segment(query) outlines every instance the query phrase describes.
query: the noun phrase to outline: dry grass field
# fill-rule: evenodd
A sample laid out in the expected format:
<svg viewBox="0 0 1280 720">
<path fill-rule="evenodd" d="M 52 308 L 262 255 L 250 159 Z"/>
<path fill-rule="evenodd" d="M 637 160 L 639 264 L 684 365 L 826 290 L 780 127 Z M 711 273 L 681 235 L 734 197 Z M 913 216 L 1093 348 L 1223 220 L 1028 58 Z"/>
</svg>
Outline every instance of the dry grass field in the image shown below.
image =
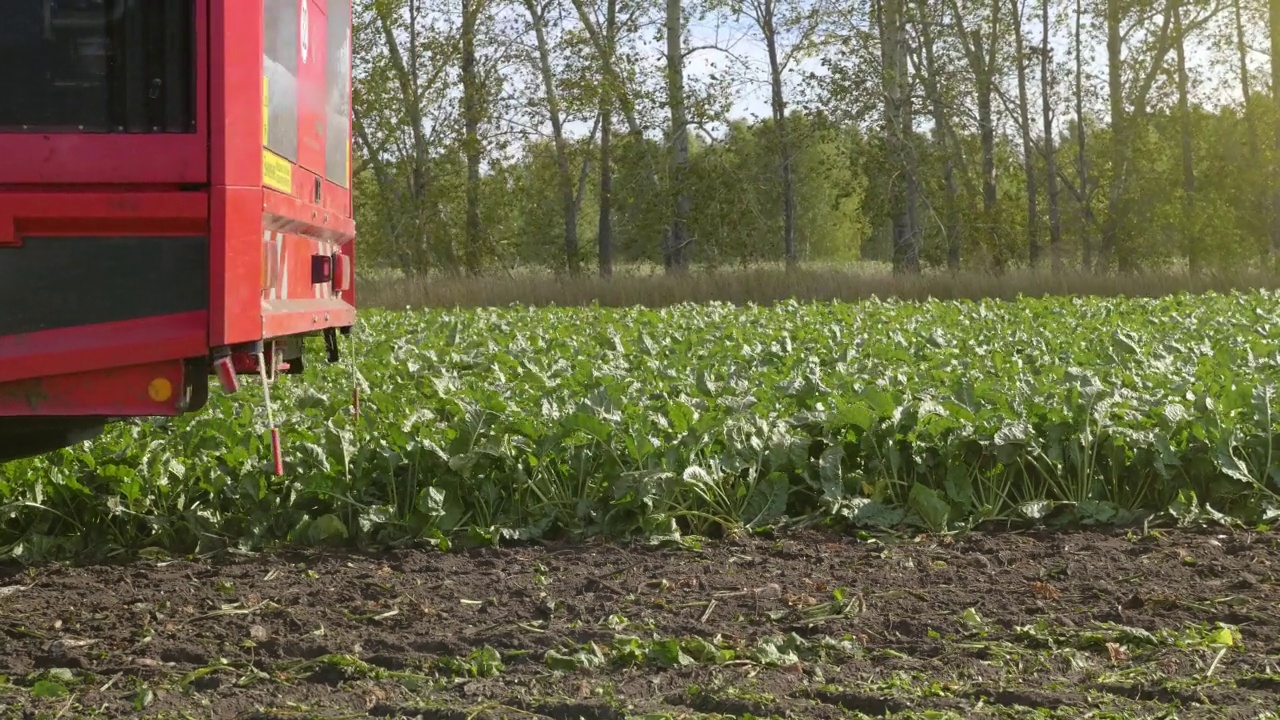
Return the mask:
<svg viewBox="0 0 1280 720">
<path fill-rule="evenodd" d="M 518 305 L 545 306 L 579 306 L 595 304 L 606 307 L 650 306 L 659 307 L 688 303 L 722 302 L 765 305 L 792 299 L 799 301 L 857 301 L 871 298 L 915 300 L 1002 299 L 1049 295 L 1157 297 L 1184 292 L 1197 293 L 1280 288 L 1280 274 L 1257 270 L 1208 274 L 1194 277 L 1177 270 L 1164 270 L 1136 275 L 1100 275 L 1072 272 L 1057 274 L 1020 270 L 998 275 L 980 272 L 949 273 L 932 272 L 912 277 L 894 276 L 885 265 L 866 263 L 857 265 L 809 266 L 790 272 L 780 266 L 720 269 L 694 269 L 683 275 L 665 275 L 660 268 L 627 266 L 608 280 L 593 274 L 570 277 L 537 270 L 499 271 L 477 276 L 454 276 L 435 274 L 409 277 L 396 273 L 382 273 L 360 279 L 358 288 L 361 306 L 391 308 L 457 308 Z"/>
</svg>

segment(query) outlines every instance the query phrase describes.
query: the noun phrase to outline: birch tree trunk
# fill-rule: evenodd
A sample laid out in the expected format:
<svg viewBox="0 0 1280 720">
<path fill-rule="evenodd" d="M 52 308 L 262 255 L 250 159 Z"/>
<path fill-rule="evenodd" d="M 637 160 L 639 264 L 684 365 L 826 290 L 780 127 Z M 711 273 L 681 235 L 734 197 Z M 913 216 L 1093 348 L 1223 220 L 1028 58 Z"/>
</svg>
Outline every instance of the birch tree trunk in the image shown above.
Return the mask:
<svg viewBox="0 0 1280 720">
<path fill-rule="evenodd" d="M 1041 7 L 1042 35 L 1042 46 L 1040 50 L 1040 70 L 1046 180 L 1049 219 L 1051 264 L 1055 275 L 1063 271 L 1063 255 L 1061 245 L 1061 225 L 1059 203 L 1058 171 L 1056 154 L 1055 131 L 1051 101 L 1051 52 L 1049 42 L 1050 29 L 1049 0 L 1042 0 Z"/>
<path fill-rule="evenodd" d="M 1035 166 L 1031 124 L 1029 116 L 1029 100 L 1026 69 L 1027 57 L 1023 32 L 1023 0 L 1012 0 L 1014 16 L 1015 46 L 1019 100 L 1018 108 L 1023 147 L 1025 180 L 1027 196 L 1028 261 L 1033 268 L 1038 267 L 1041 259 L 1039 232 L 1038 194 L 1037 175 Z"/>
<path fill-rule="evenodd" d="M 682 0 L 665 0 L 665 21 L 667 68 L 667 88 L 670 122 L 668 139 L 671 189 L 673 204 L 673 213 L 664 251 L 664 264 L 669 272 L 681 272 L 686 269 L 691 241 L 687 236 L 687 222 L 690 206 L 686 185 L 689 159 L 688 126 L 684 93 L 684 74 L 682 32 Z"/>
<path fill-rule="evenodd" d="M 754 9 L 760 29 L 765 41 L 770 71 L 771 103 L 772 114 L 778 137 L 780 156 L 780 172 L 783 195 L 783 242 L 786 264 L 789 269 L 794 269 L 798 263 L 795 211 L 796 203 L 794 185 L 791 140 L 789 135 L 783 86 L 782 66 L 779 55 L 776 21 L 776 0 L 758 0 Z"/>
<path fill-rule="evenodd" d="M 578 199 L 575 191 L 574 178 L 570 168 L 567 145 L 563 132 L 563 120 L 551 62 L 550 51 L 546 36 L 545 11 L 539 5 L 540 0 L 523 0 L 534 31 L 539 62 L 539 68 L 544 90 L 556 157 L 558 180 L 562 197 L 564 220 L 564 250 L 567 269 L 571 275 L 578 275 L 580 268 L 578 229 Z"/>
<path fill-rule="evenodd" d="M 1082 247 L 1081 266 L 1086 271 L 1093 271 L 1095 263 L 1092 231 L 1095 223 L 1092 205 L 1092 191 L 1087 152 L 1087 138 L 1083 114 L 1083 88 L 1082 29 L 1083 21 L 1082 0 L 1076 0 L 1074 36 L 1075 82 L 1074 92 L 1077 145 L 1077 168 L 1079 179 L 1078 194 L 1077 198 L 1080 212 L 1080 234 Z"/>
<path fill-rule="evenodd" d="M 886 130 L 886 140 L 890 156 L 901 172 L 892 195 L 895 206 L 892 217 L 893 235 L 893 268 L 895 274 L 916 274 L 920 272 L 916 209 L 918 189 L 914 151 L 910 146 L 912 124 L 904 0 L 881 0 L 878 15 L 881 40 Z"/>
<path fill-rule="evenodd" d="M 976 87 L 976 98 L 982 166 L 983 227 L 984 239 L 992 251 L 991 257 L 997 270 L 1002 270 L 1006 260 L 1004 243 L 1000 237 L 1000 226 L 997 215 L 998 194 L 996 185 L 995 152 L 994 104 L 996 61 L 1000 27 L 1000 0 L 991 2 L 988 27 L 977 26 L 970 30 L 964 20 L 966 14 L 957 0 L 950 0 L 956 29 Z"/>
<path fill-rule="evenodd" d="M 1127 160 L 1127 123 L 1122 78 L 1121 0 L 1106 0 L 1107 59 L 1108 75 L 1108 93 L 1111 127 L 1112 186 L 1109 192 L 1108 215 L 1103 231 L 1102 243 L 1098 260 L 1100 268 L 1108 273 L 1117 248 L 1117 237 L 1121 231 L 1121 218 L 1124 195 L 1122 181 Z"/>
<path fill-rule="evenodd" d="M 570 0 L 596 55 L 601 60 L 602 82 L 608 84 L 611 101 L 621 113 L 629 134 L 639 148 L 645 149 L 645 159 L 648 164 L 642 170 L 642 176 L 648 185 L 647 190 L 656 193 L 661 191 L 662 185 L 653 156 L 647 152 L 648 144 L 644 136 L 644 129 L 640 121 L 633 96 L 617 66 L 616 55 L 618 36 L 616 0 L 609 0 L 615 4 L 605 12 L 612 12 L 615 24 L 612 31 L 602 32 L 584 0 Z M 661 242 L 664 263 L 667 259 L 669 228 L 664 233 Z"/>
<path fill-rule="evenodd" d="M 480 85 L 476 64 L 476 32 L 481 0 L 462 0 L 461 63 L 463 95 L 464 145 L 467 166 L 464 262 L 468 271 L 474 274 L 480 271 L 483 258 L 480 211 L 481 149 L 479 130 L 481 108 Z"/>
<path fill-rule="evenodd" d="M 1242 17 L 1241 0 L 1232 0 L 1236 37 L 1236 49 L 1238 57 L 1241 91 L 1243 101 L 1248 145 L 1251 158 L 1259 158 L 1259 140 L 1255 113 L 1252 107 L 1252 98 L 1251 81 L 1248 63 L 1248 49 L 1245 36 L 1245 28 Z"/>
<path fill-rule="evenodd" d="M 607 0 L 604 51 L 601 55 L 602 71 L 602 81 L 599 100 L 600 130 L 600 166 L 598 234 L 597 239 L 599 274 L 607 279 L 613 275 L 612 201 L 612 133 L 614 98 L 613 59 L 615 43 L 617 0 Z"/>
<path fill-rule="evenodd" d="M 1128 273 L 1138 270 L 1133 246 L 1127 239 L 1130 233 L 1132 199 L 1128 187 L 1132 173 L 1133 150 L 1131 146 L 1135 135 L 1134 120 L 1146 116 L 1147 98 L 1157 78 L 1163 74 L 1167 56 L 1174 43 L 1172 25 L 1178 0 L 1168 0 L 1164 5 L 1159 30 L 1150 39 L 1148 50 L 1140 56 L 1148 62 L 1146 68 L 1140 72 L 1130 71 L 1135 77 L 1131 86 L 1126 88 L 1123 82 L 1125 71 L 1122 58 L 1124 36 L 1121 27 L 1123 0 L 1106 0 L 1106 15 L 1108 63 L 1108 92 L 1111 120 L 1111 153 L 1112 177 L 1108 200 L 1108 216 L 1103 229 L 1102 253 L 1099 259 L 1102 269 L 1109 271 L 1114 259 L 1120 272 Z M 1202 18 L 1195 24 L 1203 25 L 1207 18 Z"/>
<path fill-rule="evenodd" d="M 1251 76 L 1248 64 L 1249 49 L 1246 43 L 1245 28 L 1240 0 L 1232 0 L 1233 17 L 1235 26 L 1235 40 L 1244 117 L 1246 128 L 1247 145 L 1250 158 L 1260 158 L 1260 142 L 1256 118 L 1258 109 L 1253 100 Z M 1267 216 L 1269 201 L 1265 189 L 1255 193 L 1253 211 L 1254 216 L 1261 218 Z M 1271 244 L 1269 240 L 1260 244 L 1260 260 L 1267 261 L 1271 254 Z M 1262 231 L 1264 223 L 1259 223 L 1257 227 L 1260 235 L 1266 235 Z"/>
<path fill-rule="evenodd" d="M 422 108 L 423 102 L 417 59 L 419 55 L 417 24 L 417 3 L 412 1 L 409 5 L 408 62 L 400 47 L 400 43 L 387 8 L 375 6 L 375 13 L 410 130 L 412 149 L 409 172 L 409 195 L 412 205 L 405 211 L 413 220 L 413 243 L 425 247 L 427 256 L 449 271 L 457 270 L 457 257 L 453 243 L 446 237 L 439 242 L 437 247 L 431 227 L 434 214 L 429 197 L 429 189 L 433 181 L 430 165 L 430 145 L 427 135 Z M 421 253 L 403 243 L 400 250 L 402 264 L 416 272 L 424 270 L 420 265 Z M 372 150 L 366 126 L 361 122 L 357 122 L 355 128 L 366 148 Z M 387 182 L 391 174 L 386 173 Z"/>
<path fill-rule="evenodd" d="M 966 186 L 971 193 L 975 194 L 966 166 L 962 146 L 956 137 L 946 106 L 939 80 L 943 75 L 943 69 L 938 61 L 932 29 L 933 21 L 926 12 L 934 5 L 928 0 L 918 0 L 917 6 L 924 67 L 920 73 L 926 96 L 930 104 L 935 136 L 943 161 L 943 172 L 945 199 L 943 226 L 946 237 L 948 270 L 954 274 L 960 270 L 964 231 L 960 210 L 961 204 L 960 191 L 957 175 L 964 179 Z"/>
<path fill-rule="evenodd" d="M 1179 119 L 1185 219 L 1182 228 L 1185 235 L 1184 240 L 1190 272 L 1195 275 L 1201 272 L 1203 263 L 1201 235 L 1194 229 L 1194 218 L 1196 185 L 1194 168 L 1192 119 L 1189 104 L 1189 82 L 1186 65 L 1185 50 L 1186 38 L 1183 27 L 1181 1 L 1174 0 L 1173 10 L 1177 79 L 1177 99 Z"/>
<path fill-rule="evenodd" d="M 1280 112 L 1280 0 L 1269 0 L 1268 26 L 1270 45 L 1271 83 L 1273 103 L 1276 110 Z M 1280 162 L 1272 170 L 1272 218 L 1271 237 L 1273 254 L 1280 255 Z M 1280 122 L 1274 125 L 1274 150 L 1280 155 Z"/>
</svg>

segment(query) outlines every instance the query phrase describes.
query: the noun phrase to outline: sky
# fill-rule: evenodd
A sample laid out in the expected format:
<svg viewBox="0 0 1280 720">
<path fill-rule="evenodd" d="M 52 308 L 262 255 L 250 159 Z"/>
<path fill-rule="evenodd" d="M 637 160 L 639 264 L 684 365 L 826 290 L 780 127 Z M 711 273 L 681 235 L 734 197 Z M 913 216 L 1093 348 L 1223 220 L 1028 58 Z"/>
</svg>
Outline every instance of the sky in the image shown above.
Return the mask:
<svg viewBox="0 0 1280 720">
<path fill-rule="evenodd" d="M 730 119 L 760 119 L 770 115 L 767 53 L 757 30 L 749 20 L 714 18 L 698 19 L 689 26 L 686 46 L 704 48 L 692 53 L 686 60 L 687 86 L 698 87 L 711 73 L 734 69 L 737 81 L 728 100 Z M 1239 102 L 1238 64 L 1234 52 L 1234 17 L 1225 12 L 1203 31 L 1188 49 L 1193 101 L 1213 106 Z M 1054 114 L 1060 119 L 1071 117 L 1071 36 L 1074 19 L 1071 0 L 1056 0 L 1057 12 L 1052 18 L 1051 46 L 1058 64 L 1058 96 Z M 1106 114 L 1106 60 L 1104 39 L 1086 24 L 1086 95 L 1093 95 L 1089 107 L 1104 118 Z M 1264 90 L 1270 73 L 1264 18 L 1256 18 L 1250 32 L 1250 64 L 1256 90 Z M 794 91 L 807 72 L 823 73 L 819 59 L 808 59 L 793 66 L 786 75 L 788 105 L 796 107 L 798 96 Z M 642 31 L 644 42 L 642 50 L 653 68 L 662 67 L 664 46 L 660 27 L 649 26 Z M 1025 31 L 1028 45 L 1040 44 L 1039 1 L 1027 0 Z M 1029 76 L 1033 122 L 1040 126 L 1038 64 L 1034 63 Z M 566 133 L 580 138 L 592 131 L 592 119 L 567 123 Z M 1011 119 L 997 102 L 1000 130 L 1011 133 Z M 1140 32 L 1127 43 L 1126 52 L 1143 52 L 1138 47 Z M 549 122 L 538 117 L 541 132 L 550 137 Z M 508 7 L 512 19 L 522 19 L 517 6 Z M 1006 92 L 1017 94 L 1012 82 L 1005 82 Z M 447 23 L 448 11 L 440 11 L 439 21 Z M 1212 43 L 1227 50 L 1211 51 Z M 724 125 L 708 128 L 715 133 Z M 1172 68 L 1172 54 L 1166 64 Z M 698 127 L 695 133 L 709 129 Z"/>
<path fill-rule="evenodd" d="M 686 67 L 686 74 L 690 85 L 718 70 L 722 72 L 731 65 L 751 67 L 751 81 L 739 83 L 735 88 L 729 115 L 734 118 L 764 118 L 770 115 L 767 51 L 751 22 L 705 19 L 690 25 L 688 45 L 694 47 L 712 46 L 732 50 L 734 60 L 719 50 L 702 50 L 690 55 Z M 1193 100 L 1212 106 L 1239 101 L 1238 63 L 1233 50 L 1227 53 L 1211 51 L 1210 44 L 1216 40 L 1234 41 L 1234 22 L 1230 14 L 1223 14 L 1201 32 L 1200 38 L 1188 47 L 1188 72 L 1191 80 Z M 1086 84 L 1091 84 L 1099 98 L 1105 98 L 1106 64 L 1105 44 L 1100 36 L 1090 43 L 1091 31 L 1086 23 Z M 1068 7 L 1051 17 L 1051 45 L 1057 62 L 1071 62 L 1071 42 L 1074 18 Z M 1265 40 L 1265 28 L 1253 28 L 1250 44 L 1256 49 L 1249 54 L 1255 89 L 1262 89 L 1264 76 L 1269 69 Z M 1041 36 L 1038 2 L 1031 1 L 1025 11 L 1027 45 L 1039 45 Z M 816 59 L 809 59 L 793 68 L 785 79 L 792 90 L 806 71 L 822 73 L 822 64 Z M 1039 120 L 1038 63 L 1032 66 L 1029 79 L 1035 123 Z M 1057 114 L 1063 118 L 1068 114 L 1067 97 L 1072 77 L 1065 67 L 1058 81 L 1064 100 Z M 645 50 L 654 63 L 662 61 L 660 42 L 652 42 Z M 573 134 L 590 132 L 590 123 L 577 123 Z M 1167 65 L 1173 68 L 1173 56 L 1170 52 Z M 1016 92 L 1013 84 L 1008 82 L 1009 93 Z"/>
</svg>

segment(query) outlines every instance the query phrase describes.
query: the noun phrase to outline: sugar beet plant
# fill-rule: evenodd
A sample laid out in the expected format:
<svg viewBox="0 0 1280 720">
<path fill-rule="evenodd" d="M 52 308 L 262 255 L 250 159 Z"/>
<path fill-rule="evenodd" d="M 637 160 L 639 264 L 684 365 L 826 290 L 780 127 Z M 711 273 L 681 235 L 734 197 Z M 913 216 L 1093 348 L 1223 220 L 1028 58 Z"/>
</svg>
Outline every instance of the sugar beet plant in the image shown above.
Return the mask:
<svg viewBox="0 0 1280 720">
<path fill-rule="evenodd" d="M 261 401 L 253 389 L 233 398 L 215 395 L 205 413 L 176 420 L 120 424 L 94 443 L 0 468 L 0 551 L 40 556 L 144 545 L 183 549 L 233 545 L 259 547 L 277 542 L 381 544 L 466 538 L 482 542 L 567 536 L 708 534 L 799 522 L 944 530 L 987 521 L 1118 523 L 1160 514 L 1182 519 L 1216 513 L 1251 522 L 1268 522 L 1280 506 L 1280 467 L 1274 435 L 1280 423 L 1280 304 L 1272 293 L 1140 300 L 1054 299 L 990 302 L 786 304 L 766 308 L 717 305 L 648 309 L 500 309 L 446 312 L 365 312 L 355 338 L 355 365 L 315 366 L 305 379 L 283 378 L 273 392 L 286 431 L 287 477 L 272 476 Z M 353 420 L 349 400 L 353 382 L 363 388 L 362 414 Z"/>
</svg>

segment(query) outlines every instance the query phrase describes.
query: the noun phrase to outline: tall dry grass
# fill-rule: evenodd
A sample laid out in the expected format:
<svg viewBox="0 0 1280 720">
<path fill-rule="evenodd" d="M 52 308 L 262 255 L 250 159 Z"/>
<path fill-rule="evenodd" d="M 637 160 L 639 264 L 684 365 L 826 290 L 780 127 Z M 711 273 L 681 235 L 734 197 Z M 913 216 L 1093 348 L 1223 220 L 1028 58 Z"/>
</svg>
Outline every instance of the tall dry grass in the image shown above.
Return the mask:
<svg viewBox="0 0 1280 720">
<path fill-rule="evenodd" d="M 577 306 L 595 304 L 608 307 L 639 306 L 657 307 L 689 302 L 697 303 L 717 301 L 764 305 L 791 299 L 802 301 L 856 301 L 873 297 L 913 300 L 938 299 L 1014 299 L 1020 296 L 1060 295 L 1154 297 L 1183 292 L 1197 293 L 1280 288 L 1280 276 L 1255 270 L 1194 276 L 1172 270 L 1124 276 L 1077 273 L 1056 274 L 1023 270 L 997 275 L 975 272 L 957 274 L 931 273 L 913 277 L 895 276 L 879 267 L 811 267 L 790 272 L 774 267 L 714 271 L 694 270 L 680 277 L 647 272 L 625 273 L 606 280 L 589 274 L 575 278 L 535 272 L 515 272 L 473 277 L 362 277 L 357 289 L 360 306 L 395 308 L 507 306 L 513 304 L 540 306 Z"/>
</svg>

